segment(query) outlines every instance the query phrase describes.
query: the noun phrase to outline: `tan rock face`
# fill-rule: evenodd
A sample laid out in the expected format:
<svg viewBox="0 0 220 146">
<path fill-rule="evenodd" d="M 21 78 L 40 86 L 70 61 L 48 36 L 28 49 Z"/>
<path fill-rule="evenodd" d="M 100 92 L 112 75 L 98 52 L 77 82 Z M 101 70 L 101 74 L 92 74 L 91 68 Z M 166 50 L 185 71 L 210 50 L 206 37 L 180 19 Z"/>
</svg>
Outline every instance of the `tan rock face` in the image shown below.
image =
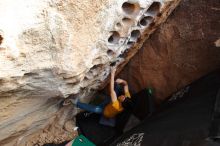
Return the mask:
<svg viewBox="0 0 220 146">
<path fill-rule="evenodd" d="M 90 95 L 98 89 L 104 86 L 110 70 L 109 63 L 117 61 L 116 66 L 121 69 L 137 51 L 140 47 L 145 39 L 153 32 L 158 25 L 164 21 L 170 13 L 177 5 L 180 0 L 138 0 L 127 1 L 125 0 L 117 0 L 109 1 L 105 0 L 93 1 L 89 0 L 85 1 L 73 0 L 44 0 L 40 1 L 32 0 L 1 0 L 0 3 L 0 101 L 0 144 L 7 144 L 13 139 L 18 139 L 17 143 L 28 135 L 50 123 L 50 119 L 54 119 L 57 115 L 59 109 L 58 105 L 61 99 L 73 95 L 88 100 Z M 61 120 L 60 124 L 63 125 L 65 120 Z M 71 116 L 61 117 L 64 119 Z"/>
</svg>

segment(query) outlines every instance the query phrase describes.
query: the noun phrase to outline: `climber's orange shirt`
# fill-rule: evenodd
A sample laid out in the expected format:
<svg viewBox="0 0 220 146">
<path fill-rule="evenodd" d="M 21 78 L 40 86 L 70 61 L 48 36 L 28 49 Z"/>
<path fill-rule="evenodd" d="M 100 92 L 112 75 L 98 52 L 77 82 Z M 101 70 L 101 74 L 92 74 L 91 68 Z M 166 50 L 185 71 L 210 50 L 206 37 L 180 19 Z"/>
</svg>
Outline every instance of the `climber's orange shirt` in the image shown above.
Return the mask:
<svg viewBox="0 0 220 146">
<path fill-rule="evenodd" d="M 115 117 L 115 116 L 123 111 L 123 108 L 121 102 L 118 100 L 114 101 L 116 102 L 112 102 L 106 105 L 104 109 L 104 113 L 103 113 L 106 118 L 111 118 Z M 131 93 L 127 92 L 125 93 L 125 97 L 131 98 L 130 94 Z"/>
</svg>

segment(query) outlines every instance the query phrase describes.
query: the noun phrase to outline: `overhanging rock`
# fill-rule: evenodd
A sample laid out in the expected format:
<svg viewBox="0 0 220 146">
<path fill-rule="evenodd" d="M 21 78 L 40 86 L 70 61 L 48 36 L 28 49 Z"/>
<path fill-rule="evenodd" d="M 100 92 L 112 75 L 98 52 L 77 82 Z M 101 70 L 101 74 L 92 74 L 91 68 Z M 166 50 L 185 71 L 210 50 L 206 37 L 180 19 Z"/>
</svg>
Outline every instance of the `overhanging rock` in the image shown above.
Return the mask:
<svg viewBox="0 0 220 146">
<path fill-rule="evenodd" d="M 60 98 L 65 98 L 71 95 L 75 95 L 84 99 L 105 85 L 109 74 L 111 62 L 117 62 L 116 65 L 119 70 L 123 67 L 142 45 L 144 41 L 156 28 L 161 23 L 165 21 L 168 16 L 178 4 L 180 0 L 117 0 L 110 1 L 106 0 L 92 1 L 64 0 L 44 0 L 40 1 L 32 0 L 0 0 L 0 101 L 0 144 L 6 144 L 12 142 L 12 139 L 17 139 L 30 134 L 49 123 L 49 119 L 55 116 L 59 109 L 57 105 Z"/>
</svg>

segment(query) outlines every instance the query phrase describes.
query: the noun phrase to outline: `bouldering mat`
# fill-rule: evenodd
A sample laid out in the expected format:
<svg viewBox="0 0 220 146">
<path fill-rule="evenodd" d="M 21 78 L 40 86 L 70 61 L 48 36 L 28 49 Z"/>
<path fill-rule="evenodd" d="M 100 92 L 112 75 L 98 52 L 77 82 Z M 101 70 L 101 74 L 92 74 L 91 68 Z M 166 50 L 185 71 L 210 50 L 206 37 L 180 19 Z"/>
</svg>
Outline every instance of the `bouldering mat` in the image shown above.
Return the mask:
<svg viewBox="0 0 220 146">
<path fill-rule="evenodd" d="M 128 111 L 124 111 L 116 117 L 116 123 L 115 127 L 113 127 L 102 125 L 99 122 L 101 115 L 93 113 L 85 112 L 84 112 L 77 114 L 76 119 L 76 124 L 79 128 L 79 133 L 83 134 L 84 135 L 91 141 L 95 144 L 98 145 L 104 145 L 102 144 L 109 142 L 107 141 L 111 141 L 117 137 L 122 134 L 124 128 L 130 116 L 130 114 Z"/>
<path fill-rule="evenodd" d="M 135 105 L 133 110 L 132 113 L 140 120 L 142 120 L 146 118 L 146 117 L 151 115 L 155 110 L 155 103 L 153 98 L 154 98 L 152 93 L 149 93 L 149 89 L 147 88 L 146 88 L 142 90 L 137 93 L 132 95 L 131 98 L 134 104 Z"/>
<path fill-rule="evenodd" d="M 73 141 L 72 146 L 95 146 L 95 144 L 94 144 L 90 141 L 84 136 L 82 135 L 80 135 L 76 137 Z"/>
<path fill-rule="evenodd" d="M 76 119 L 76 124 L 79 128 L 79 133 L 81 133 L 86 136 L 89 140 L 96 144 L 100 144 L 101 143 L 105 140 L 109 138 L 110 138 L 116 134 L 116 132 L 115 128 L 107 126 L 106 126 L 99 124 L 99 120 L 101 115 L 96 114 L 87 112 L 85 112 L 77 114 Z"/>
</svg>

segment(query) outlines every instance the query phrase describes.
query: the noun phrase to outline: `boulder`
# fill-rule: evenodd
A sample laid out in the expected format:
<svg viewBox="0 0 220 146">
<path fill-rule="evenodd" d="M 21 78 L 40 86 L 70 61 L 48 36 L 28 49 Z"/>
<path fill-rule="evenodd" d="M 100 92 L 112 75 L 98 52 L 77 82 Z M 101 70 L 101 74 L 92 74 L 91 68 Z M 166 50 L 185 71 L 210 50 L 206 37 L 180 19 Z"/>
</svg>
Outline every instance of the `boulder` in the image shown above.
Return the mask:
<svg viewBox="0 0 220 146">
<path fill-rule="evenodd" d="M 199 1 L 185 0 L 180 2 L 178 7 L 167 20 L 166 22 L 161 25 L 149 39 L 145 41 L 141 49 L 130 61 L 120 74 L 120 77 L 125 79 L 129 82 L 130 90 L 134 93 L 148 87 L 154 88 L 157 101 L 159 103 L 165 100 L 170 95 L 178 90 L 210 72 L 220 68 L 220 44 L 219 46 L 220 38 L 220 12 L 219 14 L 220 7 L 219 0 L 205 0 Z"/>
<path fill-rule="evenodd" d="M 156 28 L 160 24 L 165 21 L 168 16 L 178 4 L 180 0 L 119 0 L 112 1 L 104 0 L 93 1 L 89 0 L 84 1 L 74 0 L 43 0 L 39 1 L 33 0 L 1 0 L 0 3 L 0 104 L 0 145 L 25 145 L 25 141 L 32 142 L 27 138 L 40 129 L 47 127 L 51 129 L 49 125 L 53 125 L 54 122 L 62 127 L 66 122 L 74 116 L 73 108 L 60 108 L 59 104 L 65 98 L 71 96 L 74 98 L 80 98 L 85 101 L 89 101 L 93 93 L 102 88 L 107 82 L 110 69 L 109 63 L 116 62 L 115 66 L 120 70 L 130 59 L 142 45 L 144 41 Z M 45 143 L 47 139 L 55 139 L 58 143 L 66 138 L 53 138 L 45 138 Z M 39 137 L 51 137 L 43 135 Z M 34 143 L 28 144 L 33 145 Z"/>
</svg>

